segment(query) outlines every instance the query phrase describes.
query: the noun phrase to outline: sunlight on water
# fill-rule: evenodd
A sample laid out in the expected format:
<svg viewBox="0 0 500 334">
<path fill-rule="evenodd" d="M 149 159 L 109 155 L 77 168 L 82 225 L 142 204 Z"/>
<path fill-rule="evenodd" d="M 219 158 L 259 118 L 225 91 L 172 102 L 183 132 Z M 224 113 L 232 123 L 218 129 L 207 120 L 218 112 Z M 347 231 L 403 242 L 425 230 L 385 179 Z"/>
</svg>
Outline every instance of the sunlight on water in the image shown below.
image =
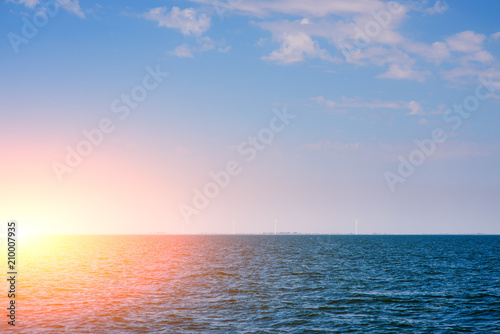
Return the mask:
<svg viewBox="0 0 500 334">
<path fill-rule="evenodd" d="M 39 236 L 19 241 L 18 325 L 13 332 L 26 333 L 115 333 L 132 332 L 155 333 L 232 332 L 277 332 L 286 328 L 292 333 L 337 328 L 340 332 L 364 329 L 404 332 L 432 331 L 436 324 L 451 331 L 474 328 L 490 332 L 499 326 L 500 290 L 499 259 L 500 237 L 406 236 L 379 237 L 359 236 L 137 236 Z M 8 300 L 3 293 L 1 301 L 5 306 Z M 2 333 L 7 327 L 4 321 L 0 326 Z"/>
<path fill-rule="evenodd" d="M 19 278 L 17 299 L 19 305 L 18 316 L 21 325 L 41 323 L 58 327 L 72 321 L 81 324 L 102 318 L 105 314 L 110 314 L 118 303 L 124 304 L 140 296 L 142 290 L 149 289 L 156 276 L 158 267 L 163 263 L 148 247 L 148 239 L 138 243 L 135 237 L 95 236 L 30 236 L 19 239 L 18 258 Z M 4 304 L 9 301 L 3 296 Z"/>
</svg>

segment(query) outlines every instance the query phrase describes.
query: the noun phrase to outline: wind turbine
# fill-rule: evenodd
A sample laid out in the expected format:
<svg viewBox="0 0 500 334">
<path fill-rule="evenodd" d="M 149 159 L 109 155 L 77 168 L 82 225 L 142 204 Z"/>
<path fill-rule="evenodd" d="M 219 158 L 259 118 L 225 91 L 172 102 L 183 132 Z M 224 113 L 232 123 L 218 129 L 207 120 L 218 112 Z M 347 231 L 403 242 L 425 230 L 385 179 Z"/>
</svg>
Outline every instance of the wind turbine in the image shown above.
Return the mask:
<svg viewBox="0 0 500 334">
<path fill-rule="evenodd" d="M 277 220 L 275 217 L 274 224 L 275 222 L 274 227 L 274 233 L 276 236 L 277 232 Z"/>
<path fill-rule="evenodd" d="M 356 236 L 358 233 L 357 229 L 358 225 L 358 219 L 354 219 L 355 225 L 355 232 Z"/>
<path fill-rule="evenodd" d="M 233 217 L 232 226 L 232 233 L 234 236 L 235 232 L 235 221 Z"/>
</svg>

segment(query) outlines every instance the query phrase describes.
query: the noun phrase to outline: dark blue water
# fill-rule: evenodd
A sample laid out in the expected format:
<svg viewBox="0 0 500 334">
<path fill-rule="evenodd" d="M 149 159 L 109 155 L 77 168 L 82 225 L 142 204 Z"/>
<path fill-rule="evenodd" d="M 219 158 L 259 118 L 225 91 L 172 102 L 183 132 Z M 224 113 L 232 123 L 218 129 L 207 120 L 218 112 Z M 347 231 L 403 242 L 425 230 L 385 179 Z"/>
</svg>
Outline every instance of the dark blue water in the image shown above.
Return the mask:
<svg viewBox="0 0 500 334">
<path fill-rule="evenodd" d="M 38 255 L 36 261 L 26 255 L 24 272 L 31 272 L 35 278 L 25 284 L 24 311 L 20 311 L 20 325 L 26 332 L 69 333 L 457 333 L 465 332 L 482 333 L 500 333 L 500 236 L 125 236 L 91 237 L 87 236 L 36 241 L 38 250 L 50 244 L 53 249 L 52 254 L 65 250 L 58 269 L 49 269 L 47 263 L 58 261 Z"/>
</svg>

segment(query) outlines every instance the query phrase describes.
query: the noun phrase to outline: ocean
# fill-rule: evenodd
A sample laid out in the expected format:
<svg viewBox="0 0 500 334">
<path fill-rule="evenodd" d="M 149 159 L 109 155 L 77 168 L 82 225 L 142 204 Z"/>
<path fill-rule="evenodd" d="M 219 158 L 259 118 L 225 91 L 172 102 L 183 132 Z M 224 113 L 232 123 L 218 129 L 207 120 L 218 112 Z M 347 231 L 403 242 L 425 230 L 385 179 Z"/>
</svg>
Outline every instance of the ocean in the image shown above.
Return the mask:
<svg viewBox="0 0 500 334">
<path fill-rule="evenodd" d="M 232 236 L 158 235 L 154 236 L 46 236 L 19 240 L 19 246 L 16 327 L 8 326 L 5 315 L 0 326 L 1 332 L 36 333 L 396 333 L 500 333 L 500 236 L 486 236 L 318 235 L 278 235 Z M 8 300 L 4 295 L 1 302 L 7 307 Z"/>
</svg>

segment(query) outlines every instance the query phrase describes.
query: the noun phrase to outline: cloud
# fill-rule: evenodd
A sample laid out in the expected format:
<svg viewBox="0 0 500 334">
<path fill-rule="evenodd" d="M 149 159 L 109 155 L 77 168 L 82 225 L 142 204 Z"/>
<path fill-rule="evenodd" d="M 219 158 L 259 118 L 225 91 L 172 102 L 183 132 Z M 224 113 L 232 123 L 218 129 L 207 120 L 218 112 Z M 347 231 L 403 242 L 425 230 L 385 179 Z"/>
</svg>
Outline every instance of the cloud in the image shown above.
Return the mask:
<svg viewBox="0 0 500 334">
<path fill-rule="evenodd" d="M 425 9 L 425 13 L 430 14 L 428 15 L 440 14 L 444 12 L 449 9 L 448 5 L 446 2 L 437 0 L 433 7 L 428 7 L 430 8 Z"/>
<path fill-rule="evenodd" d="M 312 40 L 310 36 L 302 32 L 291 34 L 286 33 L 278 37 L 281 44 L 280 48 L 271 52 L 271 54 L 263 59 L 273 61 L 282 64 L 290 64 L 303 61 L 305 57 L 310 58 L 319 58 L 325 60 L 332 61 L 333 59 L 326 50 L 320 48 L 317 42 Z"/>
<path fill-rule="evenodd" d="M 385 17 L 383 27 L 380 21 L 381 13 L 369 13 L 353 17 L 320 19 L 314 21 L 301 19 L 293 21 L 284 20 L 280 21 L 257 23 L 260 27 L 271 32 L 274 40 L 281 43 L 280 48 L 264 59 L 270 59 L 282 64 L 289 64 L 305 60 L 309 58 L 318 58 L 337 63 L 342 63 L 342 59 L 338 57 L 332 57 L 314 38 L 322 38 L 327 40 L 343 53 L 349 63 L 360 65 L 374 64 L 378 66 L 393 65 L 389 72 L 381 77 L 392 79 L 405 79 L 423 81 L 428 72 L 417 72 L 395 73 L 396 69 L 410 69 L 416 61 L 397 47 L 406 40 L 395 30 L 406 14 L 407 8 L 402 7 L 400 11 L 390 14 L 384 9 L 389 16 Z M 374 34 L 369 32 L 367 27 L 376 26 L 380 27 L 378 33 Z M 362 47 L 358 46 L 359 39 L 363 40 Z"/>
<path fill-rule="evenodd" d="M 68 11 L 73 13 L 81 18 L 85 18 L 85 14 L 83 12 L 80 7 L 79 0 L 71 0 L 73 1 L 67 0 L 57 0 L 57 1 L 60 5 L 62 7 Z"/>
<path fill-rule="evenodd" d="M 467 53 L 470 53 L 482 51 L 483 47 L 482 45 L 484 40 L 485 40 L 486 36 L 481 34 L 477 34 L 472 31 L 465 31 L 454 35 L 446 39 L 446 41 L 451 50 L 456 51 Z"/>
<path fill-rule="evenodd" d="M 230 46 L 226 46 L 224 47 L 218 48 L 218 52 L 222 53 L 226 53 L 230 51 L 231 49 L 231 47 Z"/>
<path fill-rule="evenodd" d="M 349 62 L 359 65 L 373 64 L 379 66 L 383 66 L 387 64 L 411 64 L 415 62 L 409 56 L 409 55 L 397 49 L 393 48 L 388 48 L 380 46 L 371 46 L 350 55 Z"/>
<path fill-rule="evenodd" d="M 491 85 L 496 89 L 500 89 L 500 70 L 492 68 L 481 70 L 469 65 L 466 66 L 458 67 L 451 70 L 442 72 L 442 76 L 447 80 L 454 82 L 458 82 L 463 81 L 463 78 L 472 79 L 476 82 L 479 77 L 483 77 L 488 81 L 490 81 L 489 77 L 491 76 Z"/>
<path fill-rule="evenodd" d="M 486 39 L 485 35 L 476 33 L 470 30 L 458 33 L 447 38 L 446 42 L 450 49 L 459 55 L 458 60 L 460 66 L 453 69 L 442 72 L 442 76 L 447 80 L 455 82 L 466 82 L 465 78 L 482 76 L 490 74 L 490 73 L 496 77 L 500 73 L 496 70 L 486 70 L 484 65 L 490 66 L 495 63 L 495 59 L 492 54 L 485 50 L 483 44 Z"/>
<path fill-rule="evenodd" d="M 392 64 L 387 72 L 381 74 L 376 76 L 376 78 L 389 79 L 393 79 L 402 80 L 400 79 L 414 80 L 420 82 L 424 82 L 427 76 L 431 74 L 429 71 L 416 71 L 410 66 L 406 65 Z"/>
<path fill-rule="evenodd" d="M 80 6 L 79 1 L 80 0 L 55 0 L 55 4 L 56 3 L 61 7 L 70 12 L 80 17 L 81 18 L 85 18 L 85 15 Z M 10 0 L 10 2 L 12 2 L 23 5 L 30 9 L 34 9 L 36 6 L 40 4 L 40 0 Z"/>
<path fill-rule="evenodd" d="M 269 16 L 273 13 L 277 13 L 299 15 L 313 17 L 323 17 L 333 14 L 337 15 L 356 14 L 369 13 L 386 7 L 386 3 L 376 0 L 310 0 L 306 1 L 302 0 L 277 0 L 273 1 L 265 0 L 254 0 L 252 1 L 242 1 L 232 8 L 236 11 L 248 15 L 262 17 Z M 209 5 L 213 5 L 213 0 L 190 0 L 193 2 L 205 4 Z"/>
<path fill-rule="evenodd" d="M 341 107 L 346 108 L 356 108 L 379 109 L 392 109 L 396 110 L 399 109 L 403 109 L 406 107 L 407 103 L 402 102 L 398 101 L 387 101 L 375 100 L 371 102 L 364 102 L 359 100 L 353 99 L 349 99 L 342 97 L 344 102 L 337 104 Z"/>
<path fill-rule="evenodd" d="M 437 65 L 439 65 L 444 62 L 457 63 L 461 65 L 454 69 L 441 72 L 442 77 L 446 80 L 457 82 L 459 78 L 467 76 L 473 76 L 477 71 L 475 68 L 478 63 L 483 64 L 490 64 L 494 63 L 495 59 L 483 46 L 486 36 L 472 31 L 465 31 L 453 35 L 445 39 L 445 42 L 436 42 L 430 45 L 414 41 L 407 40 L 403 46 L 406 51 L 416 54 L 428 61 Z M 387 73 L 379 77 L 389 76 L 388 77 L 404 76 L 408 75 L 420 81 L 425 80 L 426 72 L 423 76 L 407 71 L 398 71 L 398 68 L 394 68 L 392 73 Z"/>
<path fill-rule="evenodd" d="M 197 42 L 201 45 L 199 49 L 200 52 L 203 52 L 214 49 L 215 47 L 214 41 L 211 38 L 207 37 L 199 36 L 201 37 L 197 37 Z"/>
<path fill-rule="evenodd" d="M 321 59 L 336 63 L 347 63 L 363 66 L 374 65 L 387 68 L 384 73 L 379 74 L 375 78 L 424 82 L 431 76 L 431 71 L 423 67 L 429 63 L 438 66 L 446 62 L 459 64 L 463 67 L 468 67 L 468 63 L 493 64 L 496 59 L 482 46 L 486 36 L 472 31 L 466 31 L 455 34 L 442 41 L 427 44 L 403 36 L 398 30 L 404 20 L 408 18 L 408 12 L 412 10 L 430 15 L 444 13 L 450 6 L 443 0 L 433 1 L 431 7 L 413 2 L 402 4 L 390 1 L 367 0 L 255 0 L 253 1 L 240 1 L 231 7 L 236 14 L 264 18 L 259 22 L 251 22 L 272 33 L 272 40 L 279 43 L 279 47 L 262 59 L 285 65 L 306 61 L 310 59 Z M 213 6 L 212 0 L 189 0 L 189 1 Z M 262 46 L 267 39 L 261 38 L 255 46 Z M 500 31 L 490 37 L 500 39 Z M 325 43 L 333 45 L 336 50 L 327 48 Z M 280 20 L 272 19 L 280 16 Z"/>
<path fill-rule="evenodd" d="M 467 56 L 465 56 L 462 58 L 468 61 L 476 61 L 482 63 L 490 63 L 494 61 L 494 57 L 488 52 L 486 50 L 482 50 L 480 51 Z"/>
<path fill-rule="evenodd" d="M 377 99 L 369 102 L 358 98 L 348 98 L 343 96 L 340 102 L 326 99 L 322 96 L 310 98 L 317 103 L 325 106 L 334 111 L 341 112 L 345 112 L 345 109 L 380 109 L 403 110 L 407 110 L 411 111 L 405 115 L 423 115 L 424 111 L 420 104 L 415 101 L 405 102 L 407 101 L 385 101 Z"/>
<path fill-rule="evenodd" d="M 314 97 L 310 99 L 316 102 L 321 105 L 325 105 L 327 107 L 332 109 L 335 108 L 336 104 L 334 101 L 325 99 L 323 96 L 317 96 L 319 97 Z"/>
<path fill-rule="evenodd" d="M 265 42 L 266 44 L 267 39 L 265 38 L 259 38 L 259 39 L 255 44 L 256 47 L 260 47 L 264 46 Z"/>
<path fill-rule="evenodd" d="M 403 47 L 409 52 L 414 53 L 422 57 L 428 61 L 437 65 L 441 64 L 444 61 L 450 60 L 451 56 L 449 49 L 446 43 L 442 42 L 436 42 L 430 45 L 424 43 L 413 41 L 406 41 Z"/>
<path fill-rule="evenodd" d="M 173 50 L 168 52 L 170 54 L 178 57 L 185 58 L 194 58 L 194 53 L 200 53 L 211 50 L 216 48 L 216 44 L 218 45 L 217 51 L 221 53 L 227 53 L 232 48 L 229 46 L 225 46 L 224 41 L 216 43 L 210 38 L 205 36 L 199 36 L 195 39 L 199 45 L 198 47 L 194 46 L 191 46 L 186 43 L 184 43 Z"/>
<path fill-rule="evenodd" d="M 494 57 L 487 51 L 483 48 L 483 43 L 487 36 L 470 31 L 465 31 L 448 37 L 444 42 L 436 42 L 430 45 L 423 43 L 409 40 L 405 41 L 403 48 L 407 51 L 418 55 L 430 62 L 439 65 L 445 61 L 454 62 L 452 61 L 457 61 L 465 66 L 471 61 L 482 63 L 491 63 L 494 61 Z"/>
<path fill-rule="evenodd" d="M 12 0 L 12 2 L 19 4 L 21 4 L 31 9 L 33 9 L 37 4 L 38 6 L 39 0 L 16 0 L 18 1 Z M 8 0 L 7 2 L 9 2 Z"/>
<path fill-rule="evenodd" d="M 332 56 L 326 49 L 322 48 L 317 38 L 326 39 L 345 55 L 346 61 L 353 64 L 365 66 L 371 64 L 378 66 L 388 66 L 387 71 L 376 78 L 402 80 L 410 80 L 423 82 L 431 75 L 431 71 L 419 71 L 415 69 L 416 59 L 412 58 L 408 52 L 418 55 L 428 61 L 438 64 L 451 59 L 450 51 L 447 43 L 437 42 L 430 45 L 409 40 L 400 35 L 396 30 L 405 17 L 410 7 L 400 5 L 399 9 L 392 12 L 388 10 L 390 3 L 380 3 L 376 1 L 368 1 L 368 5 L 373 5 L 376 10 L 368 10 L 358 7 L 362 2 L 352 1 L 349 5 L 345 2 L 307 1 L 300 1 L 282 0 L 274 3 L 281 3 L 284 7 L 291 6 L 296 9 L 285 8 L 272 10 L 282 13 L 303 15 L 294 21 L 287 20 L 256 23 L 262 28 L 271 32 L 274 40 L 279 42 L 281 47 L 262 59 L 275 61 L 280 64 L 290 64 L 314 58 L 318 58 L 338 63 L 343 62 L 340 58 Z M 314 16 L 311 10 L 307 10 L 302 6 L 323 5 L 323 14 L 313 20 L 306 16 Z M 436 11 L 444 11 L 445 4 L 438 1 L 432 8 Z M 477 54 L 474 59 L 486 60 L 486 54 Z M 260 3 L 265 8 L 270 9 L 273 5 Z M 335 17 L 321 17 L 335 13 Z"/>
<path fill-rule="evenodd" d="M 175 56 L 183 58 L 193 58 L 192 49 L 185 43 L 177 47 L 172 51 L 169 52 L 169 54 L 175 55 Z"/>
<path fill-rule="evenodd" d="M 205 13 L 198 14 L 195 9 L 189 8 L 182 10 L 177 7 L 173 7 L 169 13 L 166 7 L 158 7 L 150 10 L 146 13 L 142 14 L 142 17 L 148 20 L 155 21 L 157 22 L 159 27 L 164 27 L 178 29 L 186 36 L 193 35 L 199 36 L 205 32 L 211 26 L 211 19 Z"/>
<path fill-rule="evenodd" d="M 189 8 L 182 10 L 177 7 L 173 7 L 170 12 L 164 7 L 157 7 L 150 10 L 140 16 L 148 20 L 154 21 L 158 23 L 158 27 L 165 27 L 180 30 L 184 36 L 191 36 L 195 38 L 198 46 L 191 46 L 185 43 L 168 52 L 168 53 L 178 57 L 193 58 L 195 53 L 201 53 L 207 51 L 216 49 L 222 53 L 226 53 L 232 48 L 225 45 L 225 40 L 215 41 L 209 37 L 202 35 L 211 27 L 211 19 L 204 13 L 198 13 L 194 8 Z"/>
<path fill-rule="evenodd" d="M 423 109 L 419 103 L 415 101 L 410 101 L 408 104 L 408 108 L 410 109 L 410 113 L 406 114 L 409 115 L 423 115 L 424 113 Z"/>
</svg>

